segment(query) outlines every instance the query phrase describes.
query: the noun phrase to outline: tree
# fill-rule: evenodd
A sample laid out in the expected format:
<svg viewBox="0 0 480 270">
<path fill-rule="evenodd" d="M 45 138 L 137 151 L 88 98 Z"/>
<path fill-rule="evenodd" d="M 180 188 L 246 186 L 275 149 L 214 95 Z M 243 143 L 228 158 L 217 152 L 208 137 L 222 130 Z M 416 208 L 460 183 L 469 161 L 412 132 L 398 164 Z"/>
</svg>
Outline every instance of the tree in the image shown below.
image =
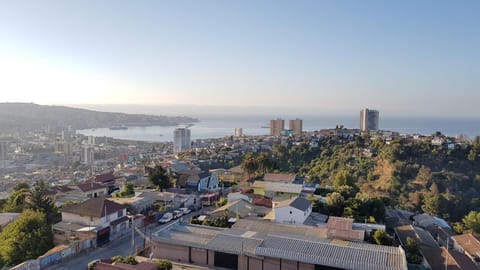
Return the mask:
<svg viewBox="0 0 480 270">
<path fill-rule="evenodd" d="M 158 259 L 154 261 L 158 266 L 157 265 L 157 270 L 171 270 L 173 267 L 171 262 L 167 260 L 162 259 Z"/>
<path fill-rule="evenodd" d="M 468 215 L 464 217 L 462 221 L 466 228 L 473 231 L 473 232 L 480 233 L 480 212 L 476 211 L 470 211 Z"/>
<path fill-rule="evenodd" d="M 328 209 L 330 215 L 339 216 L 343 215 L 344 203 L 345 199 L 344 201 L 343 195 L 342 197 L 341 194 L 336 192 L 331 192 L 333 193 L 328 194 L 326 199 L 326 203 L 327 211 Z"/>
<path fill-rule="evenodd" d="M 167 188 L 173 187 L 172 186 L 172 184 L 166 170 L 161 166 L 157 165 L 149 172 L 149 176 L 148 177 L 151 183 L 154 185 L 158 186 L 158 188 L 162 191 Z"/>
<path fill-rule="evenodd" d="M 124 264 L 134 265 L 138 264 L 138 262 L 135 258 L 134 256 L 128 256 L 124 257 L 120 256 L 114 256 L 112 259 L 113 262 L 126 263 Z"/>
<path fill-rule="evenodd" d="M 252 176 L 259 168 L 258 160 L 251 154 L 249 153 L 245 155 L 244 154 L 243 160 L 241 166 L 248 174 L 249 175 L 249 179 L 252 179 Z"/>
<path fill-rule="evenodd" d="M 392 245 L 392 240 L 384 230 L 376 230 L 373 235 L 373 238 L 376 244 L 381 245 L 385 245 L 389 246 Z"/>
<path fill-rule="evenodd" d="M 420 246 L 418 242 L 414 239 L 410 237 L 407 237 L 405 245 L 406 258 L 408 263 L 416 264 L 420 264 L 422 261 L 422 256 L 420 253 Z"/>
<path fill-rule="evenodd" d="M 8 266 L 15 265 L 27 260 L 36 258 L 44 253 L 53 247 L 53 237 L 50 226 L 47 223 L 46 218 L 44 213 L 30 209 L 25 209 L 16 221 L 8 225 L 0 234 L 0 257 L 4 264 Z"/>
<path fill-rule="evenodd" d="M 4 204 L 2 208 L 2 212 L 22 212 L 25 207 L 26 207 L 27 203 L 27 198 L 30 194 L 30 190 L 28 189 L 21 189 L 13 192 L 7 199 Z"/>
<path fill-rule="evenodd" d="M 264 174 L 268 172 L 272 169 L 273 163 L 273 162 L 269 155 L 265 153 L 260 153 L 256 158 L 258 166 L 258 171 L 259 169 L 260 173 Z"/>
<path fill-rule="evenodd" d="M 47 184 L 43 181 L 37 181 L 33 186 L 30 192 L 29 204 L 29 208 L 40 211 L 44 212 L 46 216 L 48 224 L 53 224 L 61 220 L 60 214 L 57 208 L 54 203 L 54 201 L 47 193 Z"/>
<path fill-rule="evenodd" d="M 337 173 L 334 178 L 334 187 L 337 189 L 342 186 L 347 185 L 352 185 L 352 179 L 350 172 L 346 170 L 342 170 L 338 172 Z"/>
</svg>

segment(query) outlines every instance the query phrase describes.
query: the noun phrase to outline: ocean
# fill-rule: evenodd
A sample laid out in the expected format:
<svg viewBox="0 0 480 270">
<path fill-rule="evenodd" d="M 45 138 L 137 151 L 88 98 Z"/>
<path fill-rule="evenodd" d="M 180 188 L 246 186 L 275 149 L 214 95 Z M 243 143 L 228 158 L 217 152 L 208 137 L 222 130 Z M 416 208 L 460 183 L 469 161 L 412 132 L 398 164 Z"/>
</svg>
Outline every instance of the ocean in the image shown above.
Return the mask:
<svg viewBox="0 0 480 270">
<path fill-rule="evenodd" d="M 462 134 L 467 135 L 470 139 L 480 134 L 480 119 L 472 118 L 412 118 L 405 117 L 399 118 L 391 117 L 389 118 L 380 116 L 380 129 L 394 131 L 404 134 L 422 134 L 429 135 L 439 131 L 448 136 L 456 136 Z M 261 128 L 269 125 L 269 120 L 275 117 L 262 115 L 257 116 L 251 115 L 246 116 L 234 115 L 202 115 L 194 117 L 198 117 L 199 121 L 190 127 L 191 131 L 192 140 L 200 139 L 217 138 L 233 135 L 234 128 L 243 128 L 244 135 L 266 135 L 270 132 L 268 128 Z M 173 141 L 173 130 L 177 127 L 150 126 L 152 127 L 130 127 L 126 130 L 111 130 L 108 128 L 98 128 L 94 129 L 78 130 L 77 133 L 89 136 L 90 135 L 101 137 L 105 136 L 114 138 L 143 141 L 156 142 L 162 142 Z M 288 128 L 288 120 L 298 118 L 303 119 L 303 130 L 310 131 L 333 128 L 337 125 L 343 125 L 347 128 L 359 128 L 359 116 L 355 117 L 337 116 L 319 116 L 313 115 L 281 116 L 285 121 L 285 128 Z"/>
</svg>

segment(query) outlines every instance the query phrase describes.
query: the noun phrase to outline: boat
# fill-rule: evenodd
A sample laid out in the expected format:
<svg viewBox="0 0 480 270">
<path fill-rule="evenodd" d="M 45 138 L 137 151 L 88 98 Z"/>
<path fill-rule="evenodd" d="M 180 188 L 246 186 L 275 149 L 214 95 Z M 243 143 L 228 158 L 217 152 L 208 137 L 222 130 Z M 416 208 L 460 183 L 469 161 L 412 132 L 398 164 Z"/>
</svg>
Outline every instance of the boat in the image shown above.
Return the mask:
<svg viewBox="0 0 480 270">
<path fill-rule="evenodd" d="M 114 125 L 116 126 L 112 126 L 108 129 L 113 130 L 127 130 L 128 128 L 127 126 L 123 125 Z"/>
<path fill-rule="evenodd" d="M 261 128 L 270 128 L 270 126 L 261 126 Z"/>
</svg>

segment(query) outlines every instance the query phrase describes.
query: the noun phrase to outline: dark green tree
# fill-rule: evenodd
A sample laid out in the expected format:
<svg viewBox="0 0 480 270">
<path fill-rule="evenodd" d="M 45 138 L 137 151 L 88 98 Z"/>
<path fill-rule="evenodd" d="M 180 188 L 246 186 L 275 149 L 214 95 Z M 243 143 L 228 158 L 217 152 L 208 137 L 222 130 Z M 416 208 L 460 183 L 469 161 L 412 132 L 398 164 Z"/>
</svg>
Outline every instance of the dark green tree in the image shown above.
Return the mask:
<svg viewBox="0 0 480 270">
<path fill-rule="evenodd" d="M 30 259 L 34 259 L 43 254 L 53 247 L 53 238 L 51 229 L 46 220 L 45 214 L 43 212 L 25 209 L 16 221 L 8 225 L 0 234 L 0 257 L 4 264 L 8 266 L 15 265 Z"/>
<path fill-rule="evenodd" d="M 46 183 L 43 181 L 37 181 L 33 186 L 30 192 L 29 203 L 29 208 L 40 211 L 44 212 L 46 216 L 48 224 L 53 224 L 61 220 L 60 214 L 56 206 L 55 206 L 53 198 L 48 195 L 48 191 Z"/>
<path fill-rule="evenodd" d="M 373 238 L 376 244 L 381 245 L 385 245 L 389 246 L 392 245 L 392 240 L 384 230 L 376 230 L 373 235 Z"/>
<path fill-rule="evenodd" d="M 173 186 L 168 175 L 166 170 L 161 166 L 157 164 L 149 173 L 148 178 L 152 184 L 156 186 L 162 191 Z"/>
<path fill-rule="evenodd" d="M 463 218 L 463 223 L 466 228 L 473 231 L 473 232 L 480 233 L 480 212 L 478 211 L 470 211 L 468 215 Z"/>
<path fill-rule="evenodd" d="M 241 167 L 248 173 L 250 181 L 252 179 L 252 175 L 253 175 L 258 171 L 259 167 L 258 161 L 252 154 L 248 153 L 249 154 L 244 155 L 243 160 L 241 164 Z"/>
</svg>

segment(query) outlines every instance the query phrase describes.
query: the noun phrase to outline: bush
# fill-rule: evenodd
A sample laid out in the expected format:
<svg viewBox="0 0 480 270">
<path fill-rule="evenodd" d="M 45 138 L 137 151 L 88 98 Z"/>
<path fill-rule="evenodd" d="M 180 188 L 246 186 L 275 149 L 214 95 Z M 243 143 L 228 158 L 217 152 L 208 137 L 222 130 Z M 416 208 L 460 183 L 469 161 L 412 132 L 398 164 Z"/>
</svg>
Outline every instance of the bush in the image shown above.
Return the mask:
<svg viewBox="0 0 480 270">
<path fill-rule="evenodd" d="M 155 260 L 155 262 L 158 266 L 157 265 L 157 270 L 171 270 L 172 268 L 173 267 L 171 262 L 167 260 L 159 259 Z"/>
</svg>

